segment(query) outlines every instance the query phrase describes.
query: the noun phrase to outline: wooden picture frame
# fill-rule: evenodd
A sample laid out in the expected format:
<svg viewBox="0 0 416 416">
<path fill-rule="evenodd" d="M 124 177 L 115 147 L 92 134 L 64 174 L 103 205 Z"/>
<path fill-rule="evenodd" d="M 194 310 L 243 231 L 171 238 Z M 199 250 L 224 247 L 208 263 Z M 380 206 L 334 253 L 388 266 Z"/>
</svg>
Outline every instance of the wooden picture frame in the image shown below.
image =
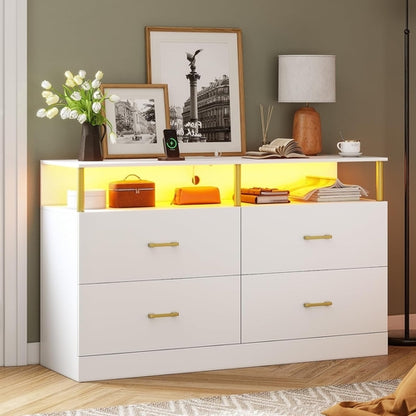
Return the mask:
<svg viewBox="0 0 416 416">
<path fill-rule="evenodd" d="M 106 126 L 106 134 L 103 141 L 103 153 L 105 159 L 118 158 L 150 158 L 164 155 L 163 136 L 163 131 L 169 124 L 169 110 L 167 84 L 102 84 L 101 88 L 104 95 L 108 97 L 114 94 L 120 97 L 120 101 L 114 103 L 108 100 L 105 101 L 104 108 L 105 114 L 110 124 Z M 111 130 L 117 135 L 114 142 L 109 138 Z"/>
<path fill-rule="evenodd" d="M 170 128 L 177 130 L 181 155 L 243 155 L 246 149 L 243 78 L 242 55 L 242 34 L 240 29 L 169 27 L 145 27 L 146 42 L 147 82 L 163 83 L 168 85 L 170 121 Z"/>
</svg>

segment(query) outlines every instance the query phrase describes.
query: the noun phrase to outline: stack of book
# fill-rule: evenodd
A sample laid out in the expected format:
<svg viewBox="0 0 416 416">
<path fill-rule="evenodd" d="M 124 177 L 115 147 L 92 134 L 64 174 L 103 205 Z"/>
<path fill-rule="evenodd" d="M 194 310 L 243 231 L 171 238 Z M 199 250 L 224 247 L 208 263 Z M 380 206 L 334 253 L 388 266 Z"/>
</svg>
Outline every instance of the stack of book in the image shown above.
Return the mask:
<svg viewBox="0 0 416 416">
<path fill-rule="evenodd" d="M 312 177 L 310 176 L 293 185 L 289 186 L 291 198 L 304 201 L 325 202 L 348 201 L 355 201 L 360 200 L 361 196 L 368 196 L 367 190 L 358 185 L 348 185 L 343 183 L 337 178 Z"/>
<path fill-rule="evenodd" d="M 241 188 L 241 202 L 256 204 L 279 203 L 289 203 L 289 191 L 271 188 L 251 187 L 253 188 Z"/>
</svg>

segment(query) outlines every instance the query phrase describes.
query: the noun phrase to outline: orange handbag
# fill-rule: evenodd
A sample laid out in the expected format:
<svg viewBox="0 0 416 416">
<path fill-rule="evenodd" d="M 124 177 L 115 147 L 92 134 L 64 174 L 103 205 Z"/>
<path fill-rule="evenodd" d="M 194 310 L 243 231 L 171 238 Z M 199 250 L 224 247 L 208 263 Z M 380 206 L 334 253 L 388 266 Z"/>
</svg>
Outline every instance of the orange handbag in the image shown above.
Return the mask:
<svg viewBox="0 0 416 416">
<path fill-rule="evenodd" d="M 147 207 L 155 207 L 155 185 L 154 181 L 142 180 L 137 175 L 131 174 L 122 180 L 109 183 L 109 207 L 116 208 Z M 131 175 L 137 179 L 132 180 L 128 179 Z"/>
<path fill-rule="evenodd" d="M 209 186 L 196 186 L 192 187 L 184 187 L 176 188 L 174 196 L 172 203 L 177 205 L 196 204 L 216 204 L 221 202 L 219 189 L 217 187 Z"/>
</svg>

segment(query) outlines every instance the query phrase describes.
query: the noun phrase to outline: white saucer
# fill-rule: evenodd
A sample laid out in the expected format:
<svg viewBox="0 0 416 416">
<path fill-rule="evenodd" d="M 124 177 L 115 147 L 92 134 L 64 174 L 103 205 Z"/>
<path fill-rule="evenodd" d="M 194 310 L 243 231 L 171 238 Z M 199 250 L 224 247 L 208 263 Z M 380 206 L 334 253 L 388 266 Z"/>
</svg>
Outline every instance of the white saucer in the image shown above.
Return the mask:
<svg viewBox="0 0 416 416">
<path fill-rule="evenodd" d="M 362 155 L 362 153 L 360 152 L 339 152 L 339 155 L 345 157 L 357 157 Z"/>
</svg>

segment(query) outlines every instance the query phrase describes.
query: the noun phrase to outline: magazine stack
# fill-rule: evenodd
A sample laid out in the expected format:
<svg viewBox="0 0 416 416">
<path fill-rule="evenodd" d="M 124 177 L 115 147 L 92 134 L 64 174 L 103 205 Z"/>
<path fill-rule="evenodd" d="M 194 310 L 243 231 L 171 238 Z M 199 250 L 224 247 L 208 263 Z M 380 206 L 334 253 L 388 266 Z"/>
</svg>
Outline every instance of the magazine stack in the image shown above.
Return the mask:
<svg viewBox="0 0 416 416">
<path fill-rule="evenodd" d="M 367 197 L 368 193 L 364 188 L 358 185 L 348 185 L 343 183 L 337 178 L 329 178 L 308 176 L 303 180 L 289 186 L 291 198 L 295 200 L 305 201 L 322 202 L 353 201 L 358 201 L 362 197 Z"/>
</svg>

